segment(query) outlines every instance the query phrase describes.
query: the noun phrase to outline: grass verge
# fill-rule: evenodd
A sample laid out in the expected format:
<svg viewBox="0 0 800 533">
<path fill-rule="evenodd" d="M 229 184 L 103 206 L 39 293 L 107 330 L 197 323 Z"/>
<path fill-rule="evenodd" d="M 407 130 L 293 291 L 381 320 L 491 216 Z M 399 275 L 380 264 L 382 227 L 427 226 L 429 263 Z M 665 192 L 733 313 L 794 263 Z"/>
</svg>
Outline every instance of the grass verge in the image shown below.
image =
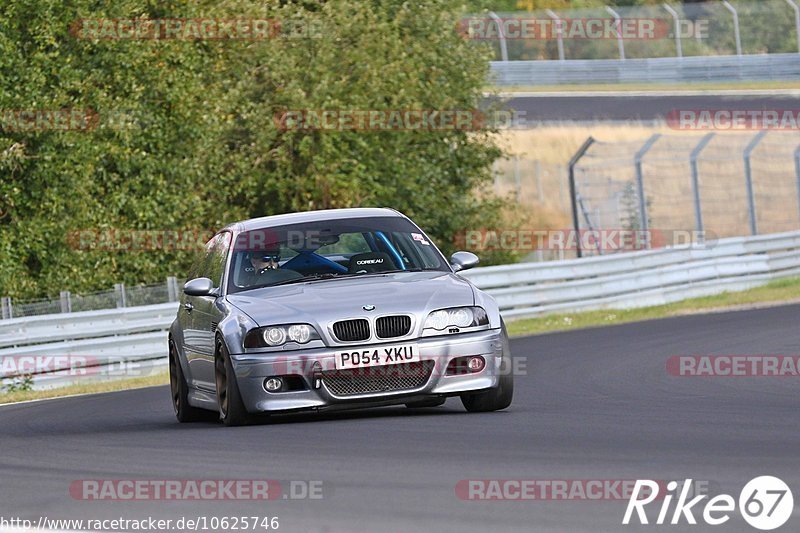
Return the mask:
<svg viewBox="0 0 800 533">
<path fill-rule="evenodd" d="M 6 404 L 27 401 L 75 395 L 116 391 L 168 384 L 170 380 L 166 371 L 155 375 L 130 379 L 108 381 L 95 383 L 82 384 L 45 390 L 36 390 L 18 391 L 0 394 L 0 404 Z"/>
<path fill-rule="evenodd" d="M 509 321 L 507 325 L 510 336 L 518 336 L 584 328 L 588 327 L 618 324 L 682 315 L 772 305 L 800 299 L 800 278 L 788 278 L 781 280 L 776 280 L 761 287 L 737 292 L 727 292 L 711 296 L 689 299 L 664 305 L 625 310 L 602 310 L 549 315 L 534 318 Z"/>
</svg>

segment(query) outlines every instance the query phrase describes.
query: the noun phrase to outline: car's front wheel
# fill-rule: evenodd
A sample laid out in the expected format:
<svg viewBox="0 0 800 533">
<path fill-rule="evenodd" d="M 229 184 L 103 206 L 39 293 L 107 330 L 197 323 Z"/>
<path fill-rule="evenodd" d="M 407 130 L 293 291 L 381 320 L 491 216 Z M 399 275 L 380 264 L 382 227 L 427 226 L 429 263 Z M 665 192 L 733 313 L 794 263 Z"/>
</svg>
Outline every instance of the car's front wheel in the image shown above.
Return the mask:
<svg viewBox="0 0 800 533">
<path fill-rule="evenodd" d="M 227 348 L 222 340 L 218 339 L 216 344 L 215 367 L 215 379 L 220 416 L 220 420 L 227 426 L 239 426 L 249 424 L 250 416 L 245 407 L 238 388 L 238 384 Z"/>
<path fill-rule="evenodd" d="M 467 411 L 472 412 L 485 412 L 501 410 L 506 408 L 511 404 L 513 396 L 513 383 L 512 362 L 510 350 L 510 345 L 505 325 L 501 320 L 502 330 L 502 358 L 500 366 L 500 374 L 497 386 L 486 391 L 477 393 L 465 393 L 461 395 L 462 402 Z"/>
<path fill-rule="evenodd" d="M 169 340 L 169 364 L 170 384 L 173 407 L 177 420 L 182 423 L 193 422 L 204 420 L 208 420 L 213 413 L 191 406 L 188 400 L 188 384 L 183 373 L 178 356 L 177 350 L 172 339 Z"/>
</svg>

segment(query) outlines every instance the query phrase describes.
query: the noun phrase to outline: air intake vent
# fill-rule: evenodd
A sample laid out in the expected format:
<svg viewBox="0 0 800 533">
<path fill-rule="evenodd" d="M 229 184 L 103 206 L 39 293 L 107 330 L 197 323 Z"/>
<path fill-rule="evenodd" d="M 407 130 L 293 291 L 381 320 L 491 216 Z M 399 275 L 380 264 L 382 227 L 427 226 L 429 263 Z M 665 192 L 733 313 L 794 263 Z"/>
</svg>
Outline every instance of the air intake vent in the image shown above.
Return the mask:
<svg viewBox="0 0 800 533">
<path fill-rule="evenodd" d="M 400 337 L 408 334 L 411 327 L 411 319 L 409 316 L 401 315 L 395 316 L 387 316 L 379 317 L 376 322 L 376 331 L 377 337 L 384 339 L 391 338 Z"/>
<path fill-rule="evenodd" d="M 339 341 L 345 342 L 360 341 L 367 340 L 370 336 L 369 322 L 365 319 L 355 319 L 351 320 L 347 320 L 334 323 L 333 330 L 336 337 Z"/>
</svg>

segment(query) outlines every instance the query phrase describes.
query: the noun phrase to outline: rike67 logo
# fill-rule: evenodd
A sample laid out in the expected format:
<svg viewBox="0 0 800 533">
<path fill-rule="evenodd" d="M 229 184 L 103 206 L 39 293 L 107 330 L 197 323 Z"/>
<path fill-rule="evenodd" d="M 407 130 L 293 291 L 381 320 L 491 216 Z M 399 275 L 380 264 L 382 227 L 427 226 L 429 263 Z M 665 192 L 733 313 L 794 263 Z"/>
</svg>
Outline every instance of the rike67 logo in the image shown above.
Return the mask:
<svg viewBox="0 0 800 533">
<path fill-rule="evenodd" d="M 760 476 L 749 481 L 739 494 L 738 509 L 745 521 L 754 528 L 765 531 L 773 530 L 785 524 L 791 516 L 794 506 L 793 495 L 787 484 L 777 477 L 769 476 Z M 661 506 L 655 524 L 662 525 L 667 524 L 676 525 L 683 522 L 693 525 L 697 524 L 695 512 L 702 514 L 702 520 L 709 525 L 719 525 L 727 523 L 737 508 L 737 503 L 733 496 L 726 494 L 721 494 L 711 497 L 703 506 L 699 503 L 710 496 L 706 494 L 699 495 L 689 500 L 689 490 L 692 485 L 692 480 L 688 480 L 680 486 L 680 495 L 676 492 L 680 485 L 673 480 L 667 484 L 667 493 L 661 501 Z M 635 512 L 640 524 L 650 524 L 644 508 L 658 498 L 658 482 L 650 480 L 637 480 L 627 506 L 622 524 L 626 525 L 630 524 Z M 676 495 L 677 500 L 670 516 L 671 507 Z"/>
</svg>

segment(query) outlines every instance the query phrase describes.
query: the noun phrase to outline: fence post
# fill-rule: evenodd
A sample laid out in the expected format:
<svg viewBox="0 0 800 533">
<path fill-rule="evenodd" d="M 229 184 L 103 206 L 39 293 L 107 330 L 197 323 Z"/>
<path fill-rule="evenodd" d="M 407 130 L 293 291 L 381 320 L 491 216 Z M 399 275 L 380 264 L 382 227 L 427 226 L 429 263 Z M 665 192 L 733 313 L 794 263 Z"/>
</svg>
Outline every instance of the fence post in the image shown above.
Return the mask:
<svg viewBox="0 0 800 533">
<path fill-rule="evenodd" d="M 800 147 L 799 145 L 794 154 L 795 158 L 795 167 L 797 184 L 798 206 L 800 210 Z"/>
<path fill-rule="evenodd" d="M 661 136 L 661 134 L 653 134 L 645 143 L 635 156 L 635 164 L 637 187 L 637 191 L 639 198 L 640 229 L 645 237 L 646 246 L 649 250 L 651 240 L 648 234 L 649 228 L 649 224 L 643 176 L 642 163 L 644 157 Z"/>
<path fill-rule="evenodd" d="M 740 29 L 739 18 L 738 13 L 734 6 L 730 4 L 729 0 L 723 0 L 723 5 L 730 11 L 733 16 L 734 28 L 734 36 L 735 38 L 737 55 L 740 56 L 742 55 L 742 49 Z"/>
<path fill-rule="evenodd" d="M 503 23 L 501 18 L 494 12 L 490 11 L 488 14 L 495 22 L 498 28 L 498 33 L 501 52 L 501 58 L 503 62 L 508 62 L 508 55 L 506 39 L 504 32 Z"/>
<path fill-rule="evenodd" d="M 565 61 L 565 55 L 563 37 L 563 22 L 559 16 L 555 12 L 550 9 L 547 9 L 546 12 L 549 17 L 555 22 L 557 42 L 558 52 L 560 61 Z"/>
<path fill-rule="evenodd" d="M 114 289 L 116 293 L 117 303 L 117 308 L 122 308 L 126 307 L 126 301 L 125 288 L 124 283 L 118 283 L 114 285 Z"/>
<path fill-rule="evenodd" d="M 71 299 L 71 295 L 69 291 L 60 291 L 60 307 L 62 313 L 71 313 L 72 311 Z"/>
<path fill-rule="evenodd" d="M 795 23 L 797 36 L 798 46 L 798 50 L 800 53 L 800 6 L 793 0 L 786 0 L 787 2 L 792 8 L 795 14 Z"/>
<path fill-rule="evenodd" d="M 620 60 L 625 60 L 625 50 L 624 41 L 622 33 L 622 24 L 620 15 L 616 11 L 610 7 L 606 5 L 605 9 L 614 17 L 616 29 Z"/>
<path fill-rule="evenodd" d="M 569 162 L 569 183 L 572 212 L 573 226 L 576 233 L 576 251 L 578 259 L 582 257 L 582 249 L 581 245 L 578 209 L 578 203 L 575 179 L 575 168 L 577 164 L 595 142 L 594 138 L 590 136 L 583 144 L 573 156 Z"/>
<path fill-rule="evenodd" d="M 704 228 L 702 216 L 702 208 L 699 181 L 698 159 L 701 153 L 714 137 L 715 133 L 709 133 L 701 140 L 691 153 L 690 159 L 695 209 L 696 227 L 699 235 L 704 239 L 703 234 Z"/>
<path fill-rule="evenodd" d="M 0 300 L 0 311 L 2 315 L 2 319 L 9 319 L 13 318 L 13 311 L 12 302 L 10 297 L 2 297 Z"/>
<path fill-rule="evenodd" d="M 589 212 L 586 207 L 584 203 L 583 199 L 579 191 L 576 195 L 577 202 L 580 210 L 583 215 L 585 221 L 588 228 L 589 232 L 593 232 L 595 230 L 595 226 L 592 221 Z M 578 234 L 576 237 L 576 246 L 582 251 L 581 245 L 582 239 L 582 235 Z M 603 256 L 603 251 L 602 246 L 598 246 L 598 254 Z M 599 211 L 598 214 L 597 212 L 599 219 Z"/>
<path fill-rule="evenodd" d="M 521 189 L 522 187 L 521 182 L 521 178 L 519 166 L 519 156 L 515 154 L 513 162 L 513 166 L 515 189 L 515 197 L 518 204 L 521 200 Z"/>
<path fill-rule="evenodd" d="M 677 11 L 670 5 L 665 3 L 663 6 L 668 13 L 673 17 L 674 21 L 674 27 L 676 47 L 676 57 L 683 58 L 682 45 L 681 38 L 680 17 Z"/>
<path fill-rule="evenodd" d="M 746 186 L 751 234 L 756 236 L 758 233 L 755 200 L 752 179 L 751 157 L 752 153 L 768 132 L 767 130 L 761 130 L 750 142 L 745 149 L 744 154 L 744 159 Z"/>
<path fill-rule="evenodd" d="M 176 302 L 179 300 L 179 296 L 177 278 L 174 276 L 167 277 L 167 282 L 168 302 Z"/>
</svg>

